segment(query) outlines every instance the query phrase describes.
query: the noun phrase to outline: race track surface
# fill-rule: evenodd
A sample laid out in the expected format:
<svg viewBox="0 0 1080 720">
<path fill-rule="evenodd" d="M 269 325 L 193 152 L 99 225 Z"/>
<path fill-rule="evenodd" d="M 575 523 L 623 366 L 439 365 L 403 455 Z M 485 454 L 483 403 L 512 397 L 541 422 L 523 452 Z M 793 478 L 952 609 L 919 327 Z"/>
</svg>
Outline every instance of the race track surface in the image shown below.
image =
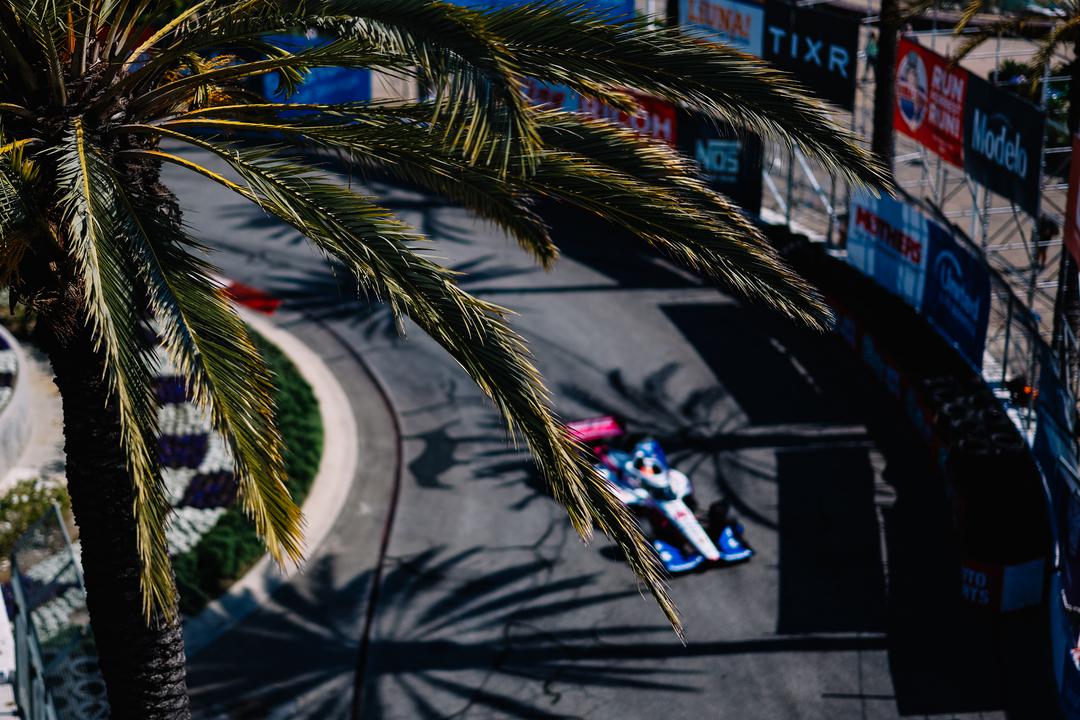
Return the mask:
<svg viewBox="0 0 1080 720">
<path fill-rule="evenodd" d="M 553 273 L 539 271 L 511 241 L 458 209 L 409 191 L 376 186 L 388 204 L 435 239 L 431 252 L 467 274 L 461 284 L 473 294 L 513 309 L 564 418 L 613 413 L 662 441 L 675 465 L 692 477 L 702 506 L 726 495 L 732 499 L 757 555 L 749 564 L 676 578 L 671 588 L 685 619 L 688 643 L 683 647 L 603 537 L 584 547 L 538 482 L 524 453 L 507 445 L 497 414 L 454 362 L 413 325 L 402 342 L 385 308 L 354 299 L 356 288 L 283 227 L 204 183 L 170 169 L 191 223 L 218 252 L 214 259 L 229 277 L 271 291 L 305 316 L 294 328 L 331 362 L 350 353 L 368 366 L 385 392 L 403 435 L 400 495 L 371 624 L 365 619 L 384 512 L 364 512 L 366 491 L 386 500 L 396 472 L 385 442 L 362 464 L 355 497 L 323 547 L 313 550 L 311 569 L 276 607 L 258 613 L 191 661 L 191 687 L 200 717 L 348 717 L 358 666 L 364 718 L 794 718 L 999 717 L 999 685 L 974 629 L 959 612 L 942 490 L 906 423 L 835 337 L 814 335 L 671 268 L 611 232 L 578 219 L 560 222 L 555 236 L 566 253 Z M 358 412 L 358 425 L 390 422 L 380 411 Z"/>
</svg>

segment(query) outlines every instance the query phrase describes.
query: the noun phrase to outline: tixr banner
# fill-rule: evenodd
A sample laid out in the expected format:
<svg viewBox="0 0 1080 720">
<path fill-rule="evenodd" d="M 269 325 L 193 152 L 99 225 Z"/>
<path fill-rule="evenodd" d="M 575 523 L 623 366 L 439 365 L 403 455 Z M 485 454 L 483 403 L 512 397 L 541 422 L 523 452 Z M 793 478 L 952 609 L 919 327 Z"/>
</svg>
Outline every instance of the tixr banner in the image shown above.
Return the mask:
<svg viewBox="0 0 1080 720">
<path fill-rule="evenodd" d="M 949 68 L 947 60 L 927 49 L 904 38 L 899 42 L 896 75 L 896 99 L 893 126 L 957 167 L 963 167 L 964 102 L 969 73 L 962 68 Z"/>
<path fill-rule="evenodd" d="M 778 0 L 769 0 L 766 7 L 765 22 L 764 57 L 777 67 L 792 73 L 796 78 L 823 99 L 845 109 L 853 110 L 856 90 L 856 67 L 860 24 L 855 18 L 830 11 L 822 6 L 801 7 Z"/>
<path fill-rule="evenodd" d="M 972 75 L 968 79 L 966 97 L 964 103 L 964 170 L 976 181 L 995 192 L 1011 200 L 1033 217 L 1038 216 L 1040 199 L 1040 175 L 1045 124 L 1045 113 L 1035 106 L 979 77 Z"/>
<path fill-rule="evenodd" d="M 762 196 L 762 144 L 759 137 L 748 132 L 722 126 L 718 121 L 696 114 L 680 114 L 678 125 L 678 148 L 684 154 L 696 160 L 710 186 L 725 195 L 753 216 L 760 213 Z"/>
<path fill-rule="evenodd" d="M 859 29 L 859 22 L 854 18 L 819 6 L 801 7 L 785 0 L 770 0 L 759 2 L 748 0 L 679 0 L 679 22 L 682 27 L 696 30 L 714 42 L 723 43 L 768 60 L 776 66 L 793 74 L 797 79 L 823 99 L 849 110 L 854 107 Z"/>
</svg>

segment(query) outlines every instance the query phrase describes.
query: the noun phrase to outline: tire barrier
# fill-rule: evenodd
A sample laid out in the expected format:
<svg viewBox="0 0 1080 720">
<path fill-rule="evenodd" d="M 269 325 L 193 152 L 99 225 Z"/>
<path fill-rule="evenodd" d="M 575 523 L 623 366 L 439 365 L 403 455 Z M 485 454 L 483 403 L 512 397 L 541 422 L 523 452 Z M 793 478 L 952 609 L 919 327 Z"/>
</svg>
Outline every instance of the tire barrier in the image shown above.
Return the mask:
<svg viewBox="0 0 1080 720">
<path fill-rule="evenodd" d="M 906 414 L 918 430 L 941 473 L 952 516 L 960 558 L 957 589 L 965 601 L 980 612 L 1006 613 L 1045 603 L 1047 573 L 1053 541 L 1042 479 L 1027 443 L 1001 401 L 968 363 L 904 302 L 819 246 L 780 227 L 765 227 L 765 231 L 783 256 L 803 275 L 820 288 L 836 314 L 836 331 L 905 409 Z"/>
</svg>

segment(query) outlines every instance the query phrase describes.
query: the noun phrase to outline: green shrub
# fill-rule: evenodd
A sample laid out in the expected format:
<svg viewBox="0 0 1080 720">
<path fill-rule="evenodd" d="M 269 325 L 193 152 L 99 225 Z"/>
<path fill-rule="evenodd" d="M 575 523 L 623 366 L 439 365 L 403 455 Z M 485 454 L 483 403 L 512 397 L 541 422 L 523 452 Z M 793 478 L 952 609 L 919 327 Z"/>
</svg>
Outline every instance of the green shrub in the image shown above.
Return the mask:
<svg viewBox="0 0 1080 720">
<path fill-rule="evenodd" d="M 190 551 L 174 558 L 173 562 L 180 598 L 180 610 L 186 615 L 193 615 L 218 596 L 247 571 L 264 554 L 264 548 L 253 527 L 239 507 L 233 506 L 226 511 L 214 526 Z M 312 390 L 295 367 L 279 349 L 256 336 L 257 344 L 274 375 L 278 415 L 278 424 L 284 439 L 289 491 L 298 504 L 304 500 L 317 472 L 322 453 L 323 429 L 317 401 Z"/>
<path fill-rule="evenodd" d="M 66 518 L 70 516 L 70 501 L 66 488 L 61 484 L 49 483 L 35 478 L 19 481 L 0 498 L 0 579 L 7 577 L 9 560 L 16 540 L 35 522 L 49 510 L 53 502 L 60 504 Z"/>
</svg>

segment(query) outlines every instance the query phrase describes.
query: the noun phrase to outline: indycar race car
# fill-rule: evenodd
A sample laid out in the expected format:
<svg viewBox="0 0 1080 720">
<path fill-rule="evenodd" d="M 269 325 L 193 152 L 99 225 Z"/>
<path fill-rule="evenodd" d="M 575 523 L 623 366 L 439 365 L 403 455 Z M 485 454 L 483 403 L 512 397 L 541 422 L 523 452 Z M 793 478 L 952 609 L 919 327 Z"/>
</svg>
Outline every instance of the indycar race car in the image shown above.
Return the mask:
<svg viewBox="0 0 1080 720">
<path fill-rule="evenodd" d="M 746 561 L 753 555 L 753 550 L 744 542 L 742 524 L 732 520 L 726 503 L 714 503 L 703 523 L 694 513 L 693 487 L 687 476 L 669 466 L 664 452 L 656 440 L 648 438 L 632 444 L 626 449 L 616 449 L 611 442 L 626 435 L 618 421 L 610 416 L 568 423 L 567 428 L 573 437 L 592 448 L 596 458 L 595 467 L 607 481 L 618 498 L 635 512 L 646 524 L 643 528 L 666 569 L 673 574 L 686 573 L 706 564 L 729 564 Z"/>
</svg>

